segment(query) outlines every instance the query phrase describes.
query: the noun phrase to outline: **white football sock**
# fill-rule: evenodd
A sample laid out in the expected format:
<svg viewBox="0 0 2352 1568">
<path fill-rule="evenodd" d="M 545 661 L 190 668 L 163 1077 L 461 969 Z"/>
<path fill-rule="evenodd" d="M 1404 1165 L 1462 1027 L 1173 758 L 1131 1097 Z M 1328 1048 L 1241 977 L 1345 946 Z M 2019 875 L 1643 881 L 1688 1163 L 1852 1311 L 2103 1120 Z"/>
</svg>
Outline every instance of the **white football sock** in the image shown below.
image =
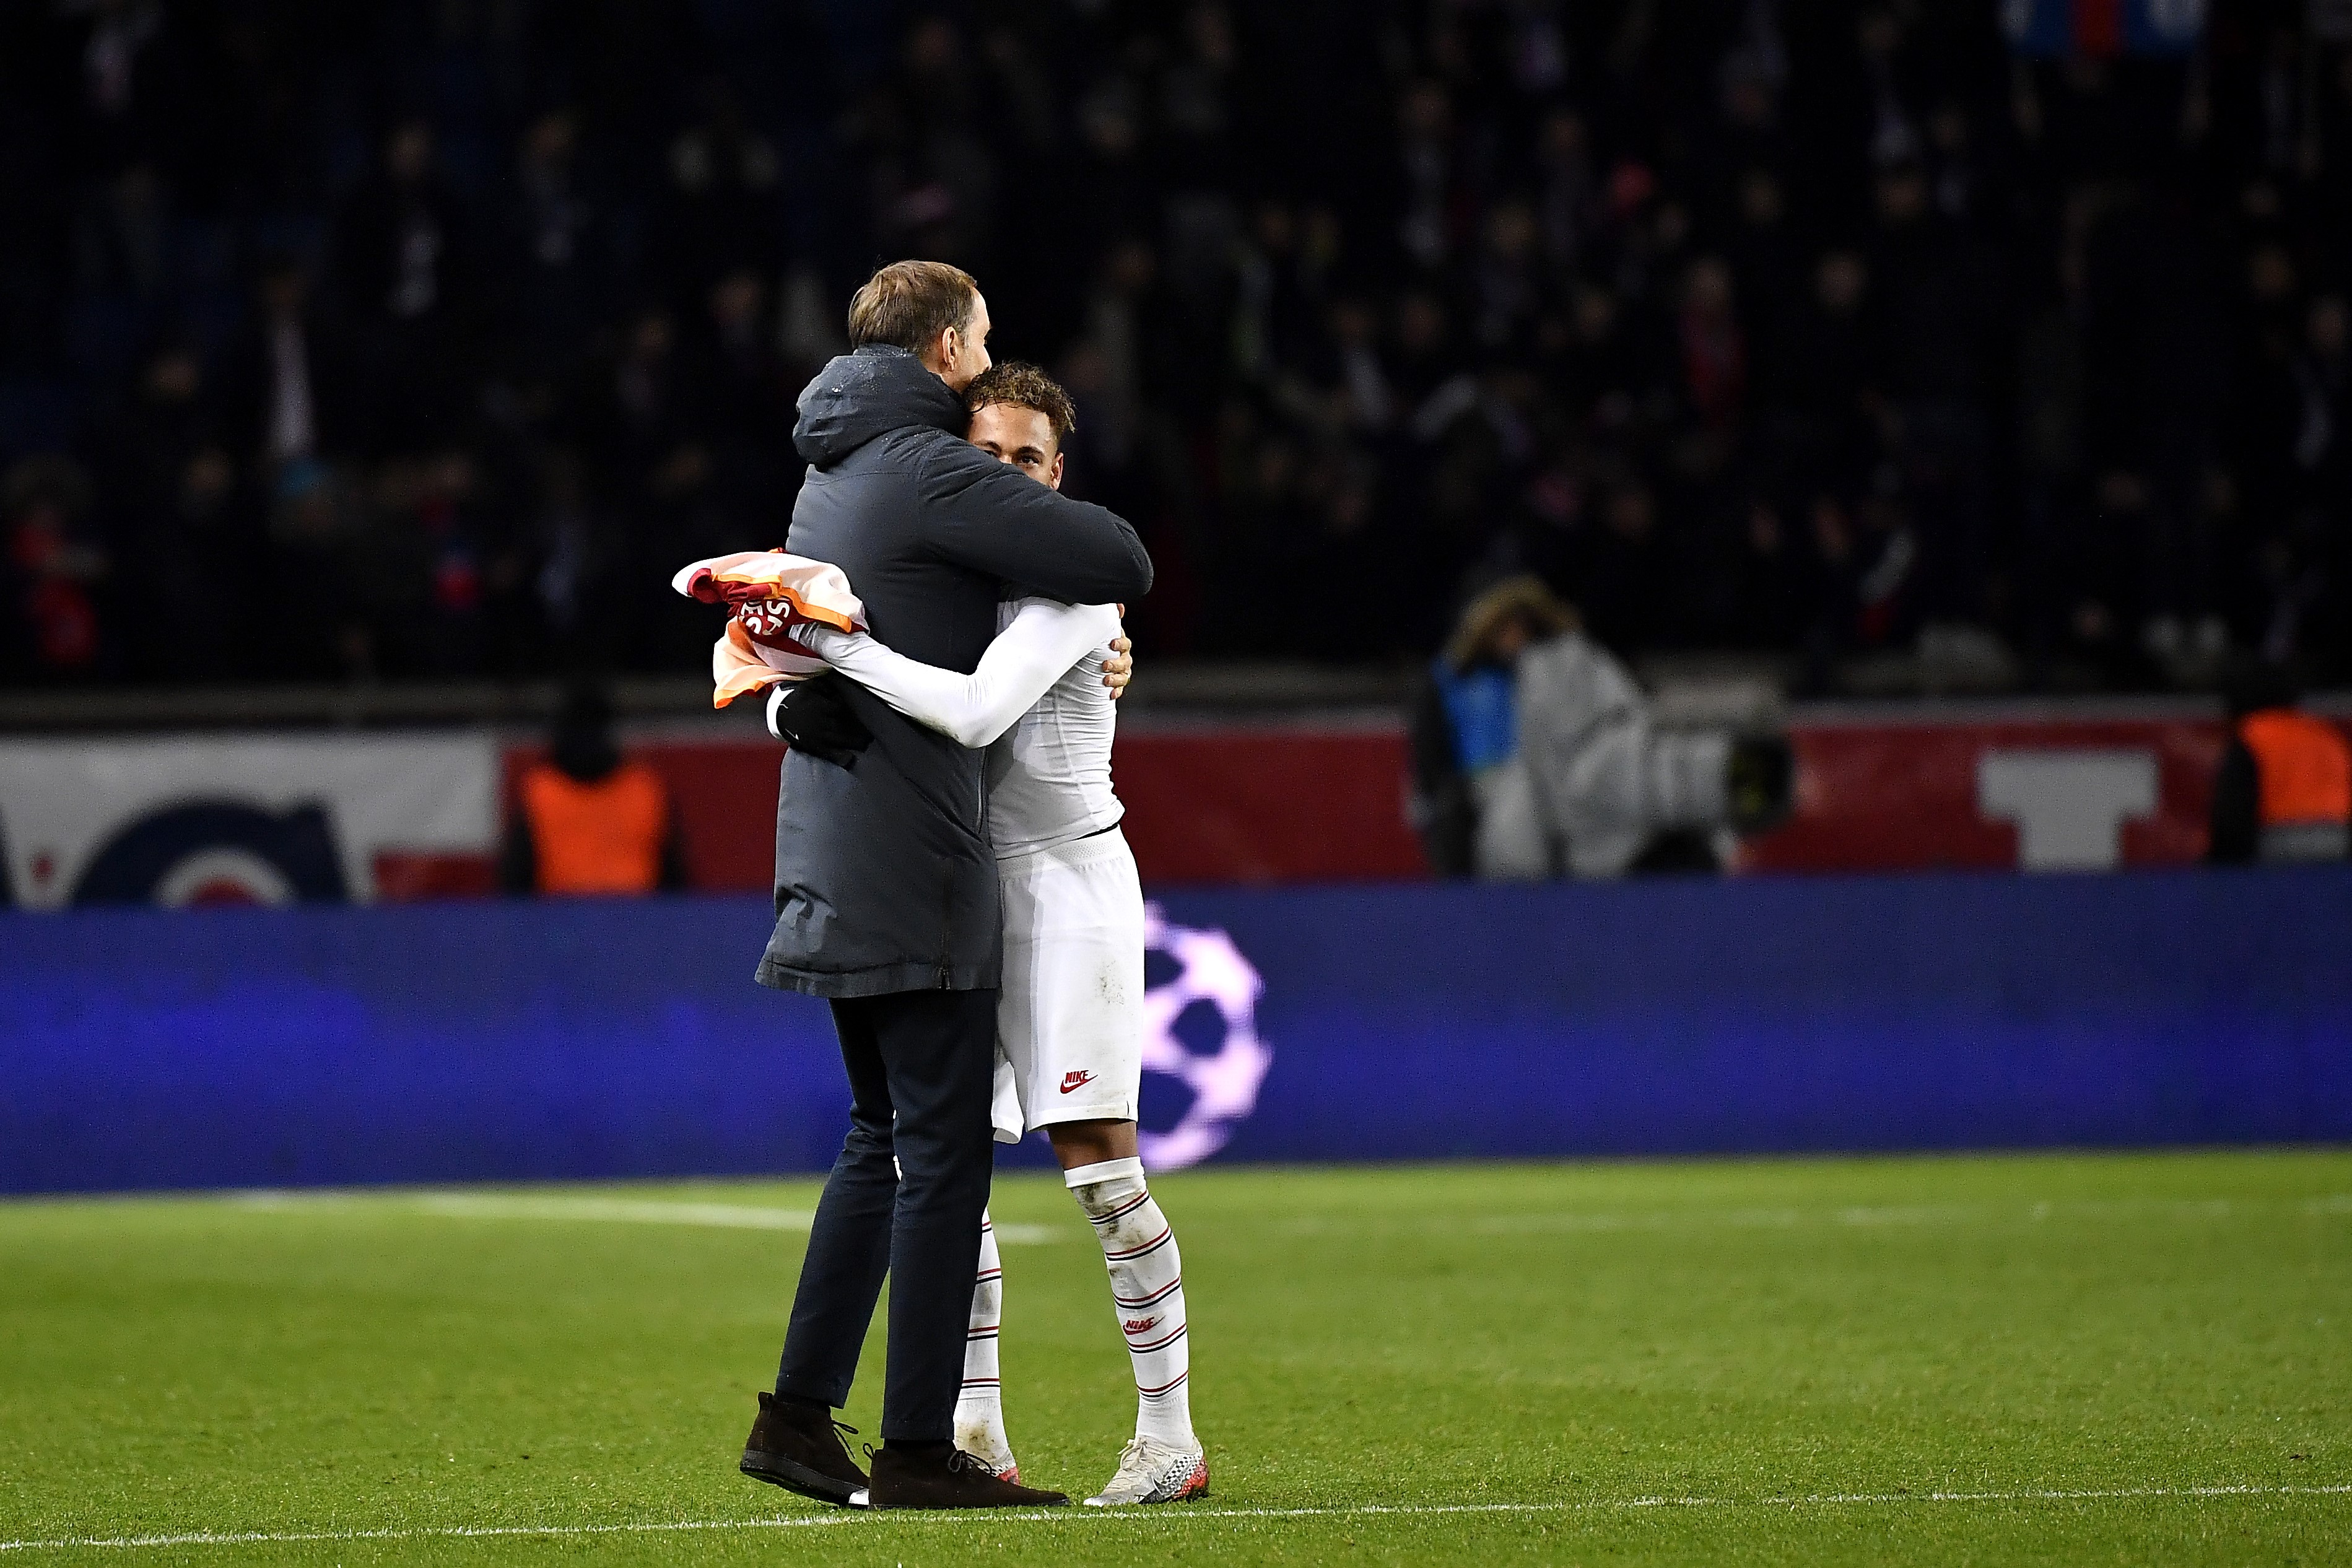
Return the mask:
<svg viewBox="0 0 2352 1568">
<path fill-rule="evenodd" d="M 956 1446 L 984 1459 L 1000 1470 L 1013 1461 L 1003 1417 L 999 1348 L 1002 1311 L 1002 1272 L 1000 1256 L 991 1216 L 984 1209 L 978 1265 L 969 1321 L 962 1383 L 953 1420 Z"/>
<path fill-rule="evenodd" d="M 1139 1392 L 1137 1435 L 1188 1449 L 1197 1447 L 1189 1410 L 1189 1345 L 1179 1250 L 1170 1225 L 1147 1189 L 1141 1161 L 1129 1157 L 1066 1170 L 1066 1182 L 1094 1226 L 1105 1256 L 1117 1312 L 1130 1354 Z"/>
</svg>

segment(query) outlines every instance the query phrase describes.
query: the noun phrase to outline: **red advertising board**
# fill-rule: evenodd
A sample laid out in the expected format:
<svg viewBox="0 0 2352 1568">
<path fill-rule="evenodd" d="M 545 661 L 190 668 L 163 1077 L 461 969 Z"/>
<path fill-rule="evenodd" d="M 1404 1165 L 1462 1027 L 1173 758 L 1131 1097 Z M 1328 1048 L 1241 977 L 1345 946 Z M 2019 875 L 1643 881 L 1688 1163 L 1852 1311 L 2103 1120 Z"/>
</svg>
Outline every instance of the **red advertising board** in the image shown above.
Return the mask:
<svg viewBox="0 0 2352 1568">
<path fill-rule="evenodd" d="M 1404 816 L 1404 740 L 1395 726 L 1308 725 L 1169 730 L 1130 726 L 1118 740 L 1113 769 L 1127 814 L 1125 827 L 1145 880 L 1153 885 L 1290 883 L 1425 876 L 1421 849 Z M 781 748 L 765 741 L 693 742 L 657 740 L 632 748 L 663 776 L 677 805 L 694 886 L 713 890 L 755 890 L 769 888 Z M 509 777 L 530 751 L 509 752 Z"/>
<path fill-rule="evenodd" d="M 495 889 L 499 810 L 532 747 L 478 731 L 394 736 L 266 735 L 17 740 L 0 744 L 0 901 L 41 907 L 124 899 L 181 903 L 320 898 L 392 901 L 488 894 Z M 1740 847 L 1737 868 L 1748 874 L 1951 868 L 2084 869 L 2192 862 L 2203 854 L 2211 781 L 2225 739 L 2218 713 L 2187 704 L 2105 703 L 1801 710 L 1789 731 L 1798 761 L 1794 815 L 1783 826 Z M 1260 885 L 1408 879 L 1428 875 L 1405 813 L 1407 750 L 1401 724 L 1383 716 L 1212 723 L 1140 715 L 1121 730 L 1114 763 L 1129 835 L 1148 886 Z M 720 737 L 672 730 L 625 737 L 667 782 L 680 821 L 693 887 L 753 892 L 768 889 L 781 747 L 759 734 Z M 2340 703 L 2320 708 L 2341 724 L 2352 712 Z"/>
<path fill-rule="evenodd" d="M 1428 874 L 1421 847 L 1405 816 L 1407 753 L 1401 728 L 1381 726 L 1262 727 L 1121 732 L 1115 751 L 1114 781 L 1128 809 L 1125 829 L 1146 884 L 1266 884 L 1420 878 Z"/>
<path fill-rule="evenodd" d="M 2211 780 L 2225 738 L 2218 715 L 2183 704 L 1983 704 L 1940 708 L 1801 711 L 1789 731 L 1798 761 L 1795 811 L 1784 826 L 1741 847 L 1738 868 L 1757 874 L 1951 868 L 2077 869 L 2192 862 L 2203 854 Z M 1138 861 L 1150 885 L 1267 884 L 1410 879 L 1428 874 L 1404 811 L 1408 754 L 1400 724 L 1376 721 L 1131 725 L 1120 732 L 1114 768 Z M 771 744 L 660 742 L 643 749 L 677 792 L 698 886 L 731 889 L 765 887 L 774 806 L 777 750 Z"/>
<path fill-rule="evenodd" d="M 1785 826 L 1742 847 L 1740 867 L 1750 871 L 1852 871 L 1951 868 L 2051 868 L 2183 863 L 2203 855 L 2212 778 L 2225 739 L 2218 719 L 2177 716 L 2088 716 L 1994 712 L 1954 719 L 1815 718 L 1790 731 L 1798 763 L 1795 812 Z M 2026 854 L 2027 820 L 2072 809 L 2079 829 L 2073 856 Z"/>
</svg>

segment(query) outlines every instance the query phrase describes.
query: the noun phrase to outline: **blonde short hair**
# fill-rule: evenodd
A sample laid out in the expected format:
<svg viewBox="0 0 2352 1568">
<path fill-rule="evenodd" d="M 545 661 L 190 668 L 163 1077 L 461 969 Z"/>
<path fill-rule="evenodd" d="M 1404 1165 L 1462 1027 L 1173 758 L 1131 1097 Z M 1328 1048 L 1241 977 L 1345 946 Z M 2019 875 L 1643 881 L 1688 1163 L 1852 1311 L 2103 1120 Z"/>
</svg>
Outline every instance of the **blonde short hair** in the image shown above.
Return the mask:
<svg viewBox="0 0 2352 1568">
<path fill-rule="evenodd" d="M 933 343 L 944 330 L 967 328 L 980 292 L 974 279 L 961 269 L 945 263 L 907 259 L 878 268 L 855 294 L 847 316 L 847 339 L 853 349 L 870 343 L 890 344 L 918 353 Z"/>
</svg>

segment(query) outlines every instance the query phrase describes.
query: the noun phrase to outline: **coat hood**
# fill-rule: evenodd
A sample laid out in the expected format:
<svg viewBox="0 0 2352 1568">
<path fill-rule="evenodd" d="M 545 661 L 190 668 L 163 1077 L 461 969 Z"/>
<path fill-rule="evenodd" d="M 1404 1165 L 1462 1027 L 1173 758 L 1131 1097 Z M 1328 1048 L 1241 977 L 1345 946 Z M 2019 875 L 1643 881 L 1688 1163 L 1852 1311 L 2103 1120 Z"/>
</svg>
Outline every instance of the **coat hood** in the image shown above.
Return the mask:
<svg viewBox="0 0 2352 1568">
<path fill-rule="evenodd" d="M 894 346 L 870 344 L 832 360 L 806 386 L 798 398 L 793 443 L 802 458 L 822 468 L 835 464 L 868 441 L 895 429 L 914 426 L 939 429 L 961 437 L 968 427 L 969 416 L 961 399 L 909 352 Z"/>
</svg>

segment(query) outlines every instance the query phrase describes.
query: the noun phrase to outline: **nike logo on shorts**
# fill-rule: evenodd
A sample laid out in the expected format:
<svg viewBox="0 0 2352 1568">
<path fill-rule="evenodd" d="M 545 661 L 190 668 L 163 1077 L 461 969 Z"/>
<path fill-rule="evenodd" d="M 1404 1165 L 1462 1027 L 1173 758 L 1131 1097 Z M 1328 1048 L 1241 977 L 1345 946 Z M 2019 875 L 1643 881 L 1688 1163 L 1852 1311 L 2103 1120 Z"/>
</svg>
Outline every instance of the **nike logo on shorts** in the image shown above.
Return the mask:
<svg viewBox="0 0 2352 1568">
<path fill-rule="evenodd" d="M 1059 1092 L 1066 1095 L 1093 1080 L 1095 1075 L 1090 1071 L 1073 1071 L 1066 1074 L 1064 1080 L 1060 1086 Z"/>
</svg>

